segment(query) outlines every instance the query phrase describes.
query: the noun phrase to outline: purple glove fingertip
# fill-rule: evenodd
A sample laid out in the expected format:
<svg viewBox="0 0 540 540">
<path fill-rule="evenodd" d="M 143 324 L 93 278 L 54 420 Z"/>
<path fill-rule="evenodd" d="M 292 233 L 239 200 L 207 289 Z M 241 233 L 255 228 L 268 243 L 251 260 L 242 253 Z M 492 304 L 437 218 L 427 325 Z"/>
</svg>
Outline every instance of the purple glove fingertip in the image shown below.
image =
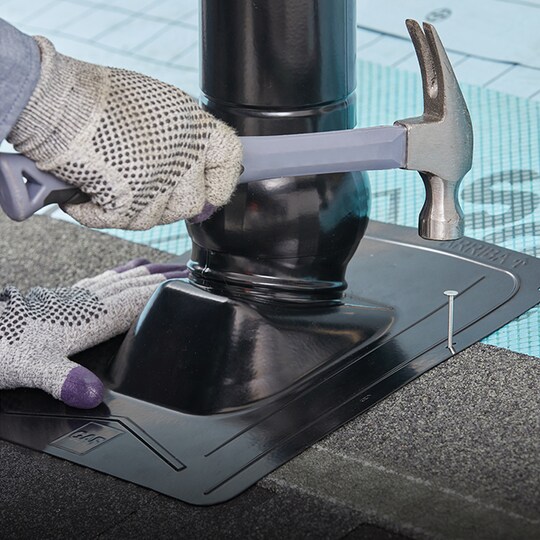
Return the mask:
<svg viewBox="0 0 540 540">
<path fill-rule="evenodd" d="M 207 202 L 206 202 L 201 212 L 195 216 L 187 220 L 188 223 L 193 224 L 197 224 L 202 222 L 206 220 L 211 217 L 218 208 L 214 206 Z"/>
<path fill-rule="evenodd" d="M 167 279 L 171 279 L 184 278 L 188 277 L 189 273 L 189 271 L 186 266 L 185 270 L 181 270 L 168 272 L 163 273 L 164 277 Z"/>
<path fill-rule="evenodd" d="M 136 258 L 124 264 L 114 268 L 113 271 L 117 272 L 118 273 L 122 273 L 140 266 L 150 264 L 150 261 L 144 258 Z"/>
<path fill-rule="evenodd" d="M 146 265 L 147 271 L 148 269 L 149 274 L 164 274 L 171 272 L 182 272 L 187 271 L 187 266 L 175 263 L 154 263 Z"/>
<path fill-rule="evenodd" d="M 81 366 L 77 366 L 71 370 L 65 380 L 61 390 L 61 399 L 66 405 L 82 409 L 90 409 L 96 407 L 102 402 L 104 393 L 104 386 L 100 379 L 89 370 Z"/>
</svg>

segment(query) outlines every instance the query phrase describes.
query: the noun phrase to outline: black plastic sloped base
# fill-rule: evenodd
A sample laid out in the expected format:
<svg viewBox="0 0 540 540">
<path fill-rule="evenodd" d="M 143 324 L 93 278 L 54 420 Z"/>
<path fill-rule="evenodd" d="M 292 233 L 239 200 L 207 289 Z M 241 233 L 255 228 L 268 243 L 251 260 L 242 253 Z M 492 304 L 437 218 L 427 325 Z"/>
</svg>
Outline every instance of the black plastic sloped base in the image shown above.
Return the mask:
<svg viewBox="0 0 540 540">
<path fill-rule="evenodd" d="M 36 390 L 0 391 L 0 437 L 153 489 L 190 503 L 208 505 L 226 501 L 381 399 L 451 356 L 446 346 L 447 304 L 444 290 L 456 289 L 454 347 L 458 352 L 490 334 L 540 301 L 540 260 L 467 238 L 449 243 L 433 243 L 418 238 L 415 230 L 373 222 L 348 268 L 346 306 L 311 309 L 248 304 L 204 292 L 179 279 L 163 286 L 118 350 L 120 338 L 81 354 L 76 359 L 102 376 L 108 388 L 103 405 L 89 412 L 72 409 Z"/>
</svg>

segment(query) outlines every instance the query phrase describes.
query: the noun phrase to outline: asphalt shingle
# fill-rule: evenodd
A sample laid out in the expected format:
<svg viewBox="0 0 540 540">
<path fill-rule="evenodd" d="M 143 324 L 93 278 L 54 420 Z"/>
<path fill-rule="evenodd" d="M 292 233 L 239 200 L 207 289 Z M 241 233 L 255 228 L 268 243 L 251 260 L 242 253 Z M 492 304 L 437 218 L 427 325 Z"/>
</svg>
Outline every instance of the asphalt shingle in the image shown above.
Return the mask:
<svg viewBox="0 0 540 540">
<path fill-rule="evenodd" d="M 540 424 L 539 420 L 540 360 L 479 344 L 432 370 L 284 466 L 232 502 L 209 508 L 196 508 L 114 478 L 4 442 L 0 442 L 0 531 L 3 538 L 61 538 L 126 537 L 185 538 L 207 536 L 263 538 L 368 538 L 396 540 L 402 535 L 417 538 L 540 538 Z M 13 283 L 20 287 L 65 285 L 135 257 L 145 256 L 156 261 L 167 261 L 171 255 L 69 224 L 40 216 L 16 225 L 0 215 L 1 283 Z"/>
</svg>

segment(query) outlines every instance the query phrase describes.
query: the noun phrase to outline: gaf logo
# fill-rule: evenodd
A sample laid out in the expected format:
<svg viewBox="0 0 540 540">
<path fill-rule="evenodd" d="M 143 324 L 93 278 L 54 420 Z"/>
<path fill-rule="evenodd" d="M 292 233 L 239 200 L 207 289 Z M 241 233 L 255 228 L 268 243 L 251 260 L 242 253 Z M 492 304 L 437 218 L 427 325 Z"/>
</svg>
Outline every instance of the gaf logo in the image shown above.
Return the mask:
<svg viewBox="0 0 540 540">
<path fill-rule="evenodd" d="M 51 445 L 77 454 L 82 455 L 87 453 L 101 445 L 124 433 L 123 431 L 96 423 L 91 422 L 83 426 L 52 442 Z"/>
</svg>

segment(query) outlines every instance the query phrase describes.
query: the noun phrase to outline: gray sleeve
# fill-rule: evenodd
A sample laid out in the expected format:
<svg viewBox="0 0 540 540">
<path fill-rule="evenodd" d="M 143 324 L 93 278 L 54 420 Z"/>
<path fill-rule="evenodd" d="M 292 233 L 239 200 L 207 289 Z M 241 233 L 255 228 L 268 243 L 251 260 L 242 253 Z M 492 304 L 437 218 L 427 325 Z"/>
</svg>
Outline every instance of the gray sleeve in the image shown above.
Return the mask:
<svg viewBox="0 0 540 540">
<path fill-rule="evenodd" d="M 4 20 L 0 18 L 0 141 L 4 140 L 28 102 L 37 83 L 40 75 L 40 56 L 39 49 L 32 37 L 22 33 Z"/>
</svg>

